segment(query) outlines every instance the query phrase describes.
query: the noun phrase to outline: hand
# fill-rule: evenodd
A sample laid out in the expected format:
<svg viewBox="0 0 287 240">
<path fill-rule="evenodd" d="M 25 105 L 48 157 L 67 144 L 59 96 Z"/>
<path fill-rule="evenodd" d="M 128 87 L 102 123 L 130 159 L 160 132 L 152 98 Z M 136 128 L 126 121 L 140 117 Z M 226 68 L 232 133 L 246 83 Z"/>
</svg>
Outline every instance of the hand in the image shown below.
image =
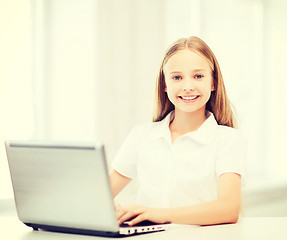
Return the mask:
<svg viewBox="0 0 287 240">
<path fill-rule="evenodd" d="M 140 205 L 132 205 L 127 207 L 119 209 L 117 212 L 118 219 L 119 221 L 119 225 L 126 221 L 130 219 L 132 219 L 129 223 L 131 226 L 136 224 L 145 220 L 148 220 L 157 223 L 164 223 L 168 222 L 167 217 L 167 209 L 161 209 L 151 208 Z"/>
<path fill-rule="evenodd" d="M 121 205 L 119 204 L 120 203 L 115 200 L 114 201 L 114 204 L 116 212 L 117 213 L 122 209 Z"/>
</svg>

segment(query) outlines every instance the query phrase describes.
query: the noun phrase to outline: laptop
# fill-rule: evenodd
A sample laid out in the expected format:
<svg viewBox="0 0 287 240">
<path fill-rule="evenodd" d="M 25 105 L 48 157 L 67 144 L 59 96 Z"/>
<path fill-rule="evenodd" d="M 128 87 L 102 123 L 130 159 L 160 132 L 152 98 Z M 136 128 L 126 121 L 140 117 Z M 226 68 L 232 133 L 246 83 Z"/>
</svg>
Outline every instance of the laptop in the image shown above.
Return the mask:
<svg viewBox="0 0 287 240">
<path fill-rule="evenodd" d="M 124 225 L 120 226 L 118 224 L 109 181 L 109 177 L 104 148 L 103 144 L 87 143 L 43 141 L 6 141 L 5 143 L 7 156 L 13 188 L 17 213 L 20 220 L 26 225 L 36 230 L 41 229 L 51 231 L 102 236 L 113 237 L 118 237 L 157 231 L 162 231 L 166 229 L 167 224 L 156 224 L 146 221 L 141 223 L 137 226 Z"/>
</svg>

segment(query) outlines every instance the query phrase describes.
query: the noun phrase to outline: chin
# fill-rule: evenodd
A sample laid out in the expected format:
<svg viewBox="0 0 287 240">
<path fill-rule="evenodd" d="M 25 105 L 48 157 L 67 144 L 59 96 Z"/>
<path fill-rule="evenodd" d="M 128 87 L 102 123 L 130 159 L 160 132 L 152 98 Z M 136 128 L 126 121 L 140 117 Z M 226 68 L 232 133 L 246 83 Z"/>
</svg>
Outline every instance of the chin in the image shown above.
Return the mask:
<svg viewBox="0 0 287 240">
<path fill-rule="evenodd" d="M 204 104 L 205 105 L 195 106 L 190 107 L 192 106 L 187 107 L 189 106 L 175 106 L 175 108 L 177 111 L 189 113 L 205 113 L 206 105 Z"/>
</svg>

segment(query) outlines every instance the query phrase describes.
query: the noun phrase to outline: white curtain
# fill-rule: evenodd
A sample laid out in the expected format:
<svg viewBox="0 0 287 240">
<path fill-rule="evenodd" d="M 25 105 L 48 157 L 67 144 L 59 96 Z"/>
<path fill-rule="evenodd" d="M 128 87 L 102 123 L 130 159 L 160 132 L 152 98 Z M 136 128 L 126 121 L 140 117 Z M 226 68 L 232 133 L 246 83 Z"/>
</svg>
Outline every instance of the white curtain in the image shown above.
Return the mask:
<svg viewBox="0 0 287 240">
<path fill-rule="evenodd" d="M 240 126 L 249 141 L 249 159 L 247 165 L 249 175 L 258 177 L 279 176 L 286 179 L 287 174 L 285 138 L 287 131 L 284 117 L 287 113 L 284 104 L 287 100 L 285 93 L 286 79 L 284 72 L 287 56 L 286 40 L 287 36 L 285 27 L 287 2 L 282 0 L 267 1 L 209 0 L 97 0 L 13 0 L 2 2 L 0 9 L 1 43 L 0 100 L 1 108 L 0 129 L 1 135 L 0 184 L 1 188 L 0 197 L 12 196 L 8 170 L 3 141 L 12 138 L 19 139 L 92 140 L 99 140 L 106 144 L 107 156 L 110 162 L 126 136 L 134 125 L 150 121 L 151 117 L 155 80 L 164 50 L 176 39 L 196 34 L 208 43 L 213 50 L 219 61 L 229 96 L 237 110 Z"/>
<path fill-rule="evenodd" d="M 0 122 L 0 199 L 12 196 L 11 184 L 4 146 L 4 140 L 11 138 L 29 138 L 34 130 L 33 108 L 32 91 L 33 93 L 31 80 L 32 76 L 31 72 L 32 68 L 31 62 L 32 40 L 31 33 L 32 29 L 31 25 L 31 5 L 29 0 L 18 1 L 12 0 L 10 1 L 0 1 L 0 69 Z"/>
<path fill-rule="evenodd" d="M 97 111 L 97 44 L 97 10 L 96 1 L 90 0 L 81 1 L 77 0 L 32 0 L 33 17 L 32 21 L 33 27 L 33 93 L 35 125 L 34 137 L 47 139 L 90 140 L 95 138 L 97 134 L 96 126 L 99 125 L 95 116 Z"/>
</svg>

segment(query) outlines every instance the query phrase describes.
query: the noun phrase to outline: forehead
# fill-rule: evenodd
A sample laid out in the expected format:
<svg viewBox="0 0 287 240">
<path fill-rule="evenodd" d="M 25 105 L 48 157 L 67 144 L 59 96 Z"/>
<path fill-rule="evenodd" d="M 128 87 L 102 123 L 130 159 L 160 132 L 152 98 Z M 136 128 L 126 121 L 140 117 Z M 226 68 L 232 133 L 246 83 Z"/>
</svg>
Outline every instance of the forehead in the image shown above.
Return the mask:
<svg viewBox="0 0 287 240">
<path fill-rule="evenodd" d="M 176 71 L 185 70 L 202 69 L 211 70 L 209 63 L 204 57 L 197 53 L 191 50 L 187 49 L 183 49 L 178 51 L 169 58 L 164 67 L 164 71 L 169 71 L 178 70 Z"/>
</svg>

